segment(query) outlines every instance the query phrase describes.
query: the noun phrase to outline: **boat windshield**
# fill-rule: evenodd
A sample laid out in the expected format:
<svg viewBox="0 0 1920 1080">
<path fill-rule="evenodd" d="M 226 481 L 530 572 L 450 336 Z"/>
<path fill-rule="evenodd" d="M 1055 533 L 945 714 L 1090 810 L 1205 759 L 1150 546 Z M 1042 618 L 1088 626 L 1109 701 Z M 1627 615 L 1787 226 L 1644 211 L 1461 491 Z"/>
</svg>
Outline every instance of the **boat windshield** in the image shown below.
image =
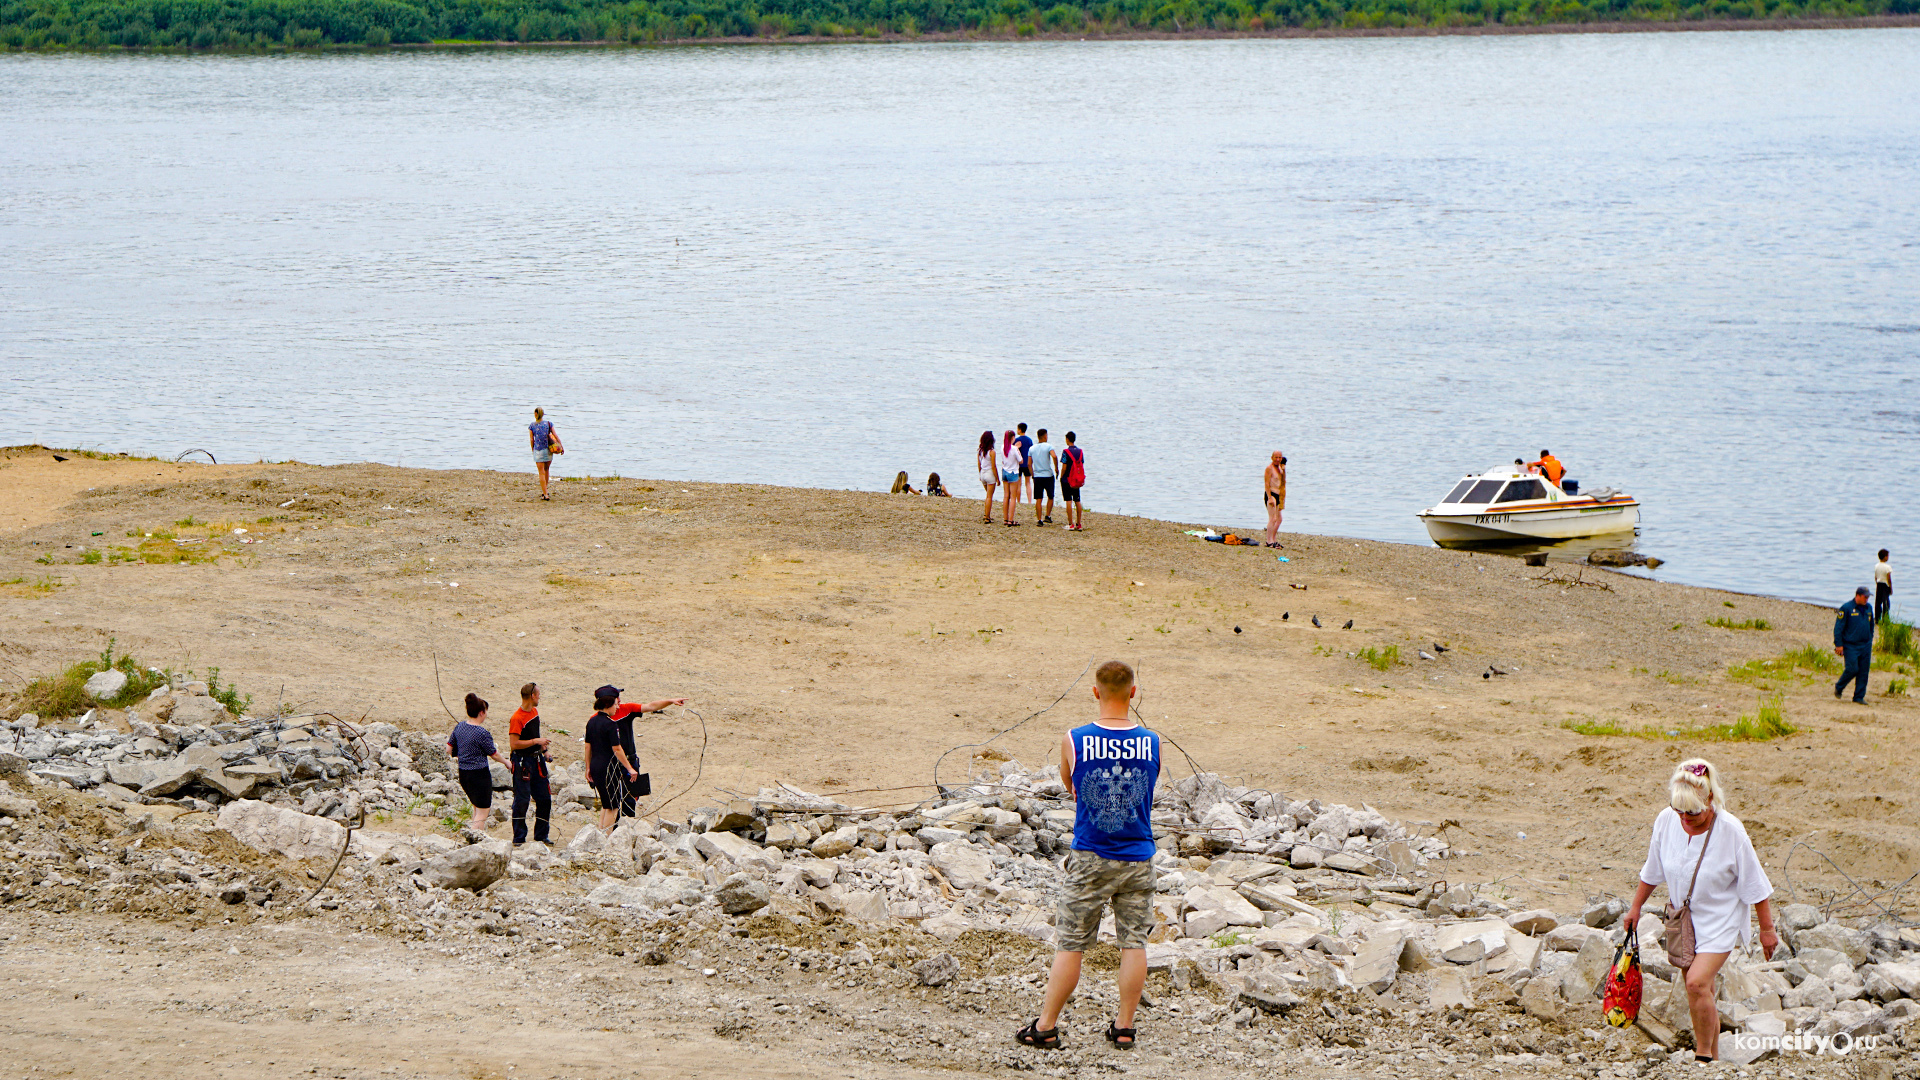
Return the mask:
<svg viewBox="0 0 1920 1080">
<path fill-rule="evenodd" d="M 1477 504 L 1492 502 L 1495 495 L 1501 488 L 1503 481 L 1499 480 L 1480 480 L 1475 483 L 1470 492 L 1459 498 L 1457 502 Z"/>
<path fill-rule="evenodd" d="M 1545 495 L 1541 480 L 1521 480 L 1510 483 L 1497 501 L 1503 503 L 1542 499 Z"/>
<path fill-rule="evenodd" d="M 1461 496 L 1471 488 L 1475 482 L 1471 477 L 1460 482 L 1442 501 L 1442 503 L 1457 503 L 1461 501 Z"/>
</svg>

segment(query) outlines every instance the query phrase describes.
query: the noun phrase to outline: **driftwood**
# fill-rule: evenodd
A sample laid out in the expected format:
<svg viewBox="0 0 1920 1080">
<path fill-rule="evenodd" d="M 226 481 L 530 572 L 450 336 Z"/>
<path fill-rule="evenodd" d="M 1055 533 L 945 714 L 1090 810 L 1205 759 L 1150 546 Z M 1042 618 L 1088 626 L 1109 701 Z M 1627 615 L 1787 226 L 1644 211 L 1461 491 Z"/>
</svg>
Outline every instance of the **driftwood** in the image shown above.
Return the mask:
<svg viewBox="0 0 1920 1080">
<path fill-rule="evenodd" d="M 1615 591 L 1611 584 L 1601 581 L 1584 581 L 1584 568 L 1580 568 L 1572 578 L 1562 574 L 1546 573 L 1531 579 L 1537 583 L 1536 588 L 1552 585 L 1559 585 L 1568 589 L 1579 586 L 1590 587 L 1609 592 Z"/>
</svg>

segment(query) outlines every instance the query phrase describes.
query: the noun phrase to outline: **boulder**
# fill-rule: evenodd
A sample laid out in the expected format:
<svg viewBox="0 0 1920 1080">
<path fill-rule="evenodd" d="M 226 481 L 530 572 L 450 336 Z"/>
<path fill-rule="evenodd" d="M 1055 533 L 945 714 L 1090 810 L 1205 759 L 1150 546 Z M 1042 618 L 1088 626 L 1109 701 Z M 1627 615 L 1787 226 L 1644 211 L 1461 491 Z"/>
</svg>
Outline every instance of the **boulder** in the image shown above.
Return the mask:
<svg viewBox="0 0 1920 1080">
<path fill-rule="evenodd" d="M 107 669 L 91 676 L 86 681 L 83 688 L 86 694 L 98 701 L 108 701 L 117 696 L 124 690 L 129 680 L 125 672 L 115 669 Z"/>
<path fill-rule="evenodd" d="M 1546 909 L 1531 909 L 1506 916 L 1506 923 L 1522 934 L 1536 936 L 1548 933 L 1560 925 L 1560 921 L 1554 913 Z"/>
<path fill-rule="evenodd" d="M 1614 950 L 1604 935 L 1593 935 L 1583 943 L 1573 962 L 1561 974 L 1561 995 L 1571 1002 L 1579 1002 L 1595 996 L 1593 991 L 1600 986 L 1610 967 Z"/>
<path fill-rule="evenodd" d="M 584 854 L 598 851 L 607 846 L 607 836 L 596 827 L 589 825 L 578 830 L 568 843 L 567 848 L 571 853 Z"/>
<path fill-rule="evenodd" d="M 177 697 L 168 722 L 176 726 L 212 725 L 230 722 L 232 718 L 223 705 L 210 697 L 200 696 Z"/>
<path fill-rule="evenodd" d="M 808 840 L 808 835 L 805 829 L 789 822 L 776 821 L 768 823 L 765 833 L 766 846 L 776 850 L 786 851 L 805 846 Z"/>
<path fill-rule="evenodd" d="M 1382 870 L 1374 861 L 1346 851 L 1339 851 L 1326 856 L 1323 861 L 1324 867 L 1347 873 L 1366 876 L 1378 876 Z"/>
<path fill-rule="evenodd" d="M 1322 855 L 1318 848 L 1307 844 L 1296 844 L 1289 853 L 1289 865 L 1296 869 L 1309 869 L 1322 867 Z"/>
<path fill-rule="evenodd" d="M 1473 1009 L 1474 1002 L 1466 980 L 1462 974 L 1455 970 L 1444 969 L 1434 973 L 1429 983 L 1429 1006 L 1438 1013 L 1453 1008 Z"/>
<path fill-rule="evenodd" d="M 384 767 L 390 769 L 409 769 L 412 762 L 411 756 L 404 751 L 389 745 L 378 753 L 378 761 Z"/>
<path fill-rule="evenodd" d="M 1393 985 L 1399 973 L 1399 959 L 1407 938 L 1405 931 L 1393 930 L 1376 933 L 1358 946 L 1348 968 L 1350 982 L 1356 986 L 1366 987 L 1376 993 L 1386 993 Z"/>
<path fill-rule="evenodd" d="M 951 941 L 956 939 L 967 930 L 972 928 L 972 923 L 965 915 L 960 904 L 955 903 L 943 914 L 923 920 L 920 925 L 922 929 L 943 940 Z"/>
<path fill-rule="evenodd" d="M 1588 938 L 1598 935 L 1604 937 L 1604 932 L 1580 923 L 1571 923 L 1559 926 L 1546 934 L 1542 940 L 1546 949 L 1550 951 L 1578 952 Z"/>
<path fill-rule="evenodd" d="M 254 800 L 242 799 L 222 805 L 217 818 L 218 826 L 246 845 L 260 851 L 281 854 L 296 860 L 336 857 L 346 839 L 346 828 L 335 822 Z"/>
<path fill-rule="evenodd" d="M 1831 1011 L 1838 1002 L 1831 984 L 1819 976 L 1809 976 L 1798 985 L 1782 996 L 1782 1004 L 1786 1009 L 1808 1008 L 1825 1011 Z"/>
<path fill-rule="evenodd" d="M 929 854 L 930 863 L 939 870 L 953 887 L 964 891 L 980 887 L 990 882 L 993 866 L 991 859 L 978 848 L 968 843 L 950 841 L 934 845 Z"/>
<path fill-rule="evenodd" d="M 753 802 L 741 799 L 731 801 L 721 808 L 709 826 L 710 831 L 732 832 L 753 829 L 758 820 Z"/>
<path fill-rule="evenodd" d="M 693 842 L 695 849 L 708 859 L 725 858 L 741 867 L 758 867 L 770 870 L 779 867 L 783 860 L 777 850 L 763 847 L 732 831 L 716 831 L 694 834 Z"/>
<path fill-rule="evenodd" d="M 1510 928 L 1505 936 L 1506 950 L 1489 961 L 1487 969 L 1489 974 L 1531 973 L 1537 969 L 1543 949 L 1541 940 Z"/>
<path fill-rule="evenodd" d="M 1220 886 L 1194 886 L 1182 896 L 1187 905 L 1195 911 L 1201 913 L 1217 911 L 1225 917 L 1227 925 L 1248 926 L 1264 926 L 1265 921 L 1261 911 L 1236 891 Z"/>
<path fill-rule="evenodd" d="M 648 906 L 663 907 L 679 904 L 690 907 L 699 904 L 704 898 L 705 894 L 700 882 L 690 877 L 664 874 L 657 876 L 651 875 L 635 879 L 630 883 L 641 892 L 644 901 Z"/>
<path fill-rule="evenodd" d="M 836 858 L 849 852 L 858 844 L 859 830 L 856 825 L 847 825 L 820 836 L 811 846 L 812 853 L 819 858 L 827 859 Z"/>
<path fill-rule="evenodd" d="M 1785 972 L 1794 985 L 1810 975 L 1829 980 L 1852 974 L 1854 965 L 1847 955 L 1834 949 L 1810 946 L 1802 948 L 1793 959 L 1786 962 Z"/>
<path fill-rule="evenodd" d="M 1612 925 L 1620 919 L 1625 910 L 1625 903 L 1617 898 L 1608 898 L 1589 905 L 1583 912 L 1581 922 L 1587 926 L 1595 928 L 1604 928 Z"/>
<path fill-rule="evenodd" d="M 958 829 L 931 825 L 920 828 L 913 836 L 929 848 L 943 843 L 954 842 L 965 842 L 968 833 Z"/>
<path fill-rule="evenodd" d="M 219 773 L 225 765 L 217 748 L 204 745 L 197 745 L 167 761 L 153 763 L 149 768 L 146 782 L 140 787 L 140 794 L 148 796 L 163 796 L 170 795 L 190 785 L 205 780 L 209 775 Z"/>
<path fill-rule="evenodd" d="M 727 878 L 712 895 L 722 910 L 729 915 L 744 915 L 754 913 L 767 906 L 771 901 L 771 892 L 765 884 L 744 873 L 737 873 Z"/>
<path fill-rule="evenodd" d="M 445 889 L 465 889 L 477 893 L 508 874 L 510 860 L 509 845 L 502 840 L 475 844 L 429 859 L 414 871 L 416 877 L 427 886 Z"/>
<path fill-rule="evenodd" d="M 1870 992 L 1883 1001 L 1905 998 L 1920 999 L 1920 960 L 1897 963 L 1883 963 L 1870 966 L 1861 973 L 1870 980 L 1867 984 Z M 1885 990 L 1895 991 L 1891 993 L 1874 992 L 1876 982 Z"/>
<path fill-rule="evenodd" d="M 1226 929 L 1230 924 L 1228 915 L 1224 911 L 1217 909 L 1190 912 L 1183 921 L 1183 931 L 1186 937 L 1201 938 L 1209 937 Z"/>
<path fill-rule="evenodd" d="M 1779 923 L 1782 928 L 1794 931 L 1809 929 L 1825 921 L 1819 909 L 1813 905 L 1801 903 L 1783 904 L 1779 909 Z"/>
<path fill-rule="evenodd" d="M 1284 1016 L 1303 1003 L 1304 999 L 1284 990 L 1245 989 L 1238 994 L 1236 1000 L 1243 1005 L 1255 1008 L 1269 1015 Z"/>
<path fill-rule="evenodd" d="M 1837 923 L 1827 922 L 1797 932 L 1793 937 L 1796 954 L 1817 948 L 1831 949 L 1845 955 L 1852 966 L 1857 967 L 1867 962 L 1870 954 L 1870 940 L 1866 934 Z"/>
<path fill-rule="evenodd" d="M 1528 981 L 1520 991 L 1520 1005 L 1527 1014 L 1543 1020 L 1554 1021 L 1560 1018 L 1562 1010 L 1558 987 L 1553 979 L 1537 977 Z"/>
<path fill-rule="evenodd" d="M 852 889 L 847 891 L 840 899 L 841 912 L 848 918 L 868 922 L 883 922 L 891 917 L 884 892 L 875 890 Z"/>
<path fill-rule="evenodd" d="M 21 755 L 10 751 L 0 751 L 0 777 L 17 776 L 25 776 L 29 770 L 29 764 L 28 759 Z"/>
<path fill-rule="evenodd" d="M 1435 946 L 1441 957 L 1452 963 L 1469 964 L 1503 952 L 1506 947 L 1506 933 L 1509 929 L 1504 922 L 1497 920 L 1481 920 L 1440 926 L 1435 935 Z"/>
</svg>

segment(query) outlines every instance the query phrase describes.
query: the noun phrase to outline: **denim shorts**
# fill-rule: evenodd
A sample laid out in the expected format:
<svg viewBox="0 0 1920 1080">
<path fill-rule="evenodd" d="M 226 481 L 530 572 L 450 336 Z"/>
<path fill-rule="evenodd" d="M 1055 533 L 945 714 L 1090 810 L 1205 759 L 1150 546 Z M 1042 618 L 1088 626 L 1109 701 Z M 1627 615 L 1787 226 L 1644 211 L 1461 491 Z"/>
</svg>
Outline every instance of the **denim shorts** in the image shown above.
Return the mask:
<svg viewBox="0 0 1920 1080">
<path fill-rule="evenodd" d="M 552 454 L 550 449 L 546 450 L 538 450 L 534 452 L 533 459 L 535 463 L 550 463 L 552 460 Z"/>
</svg>

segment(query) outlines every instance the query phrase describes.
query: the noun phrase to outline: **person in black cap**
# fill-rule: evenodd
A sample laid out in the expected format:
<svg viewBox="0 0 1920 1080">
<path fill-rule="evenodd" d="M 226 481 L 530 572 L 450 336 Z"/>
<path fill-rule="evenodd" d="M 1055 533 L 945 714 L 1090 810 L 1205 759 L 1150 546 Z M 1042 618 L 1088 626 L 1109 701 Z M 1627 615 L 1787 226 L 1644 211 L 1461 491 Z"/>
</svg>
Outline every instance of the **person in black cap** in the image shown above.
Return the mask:
<svg viewBox="0 0 1920 1080">
<path fill-rule="evenodd" d="M 638 789 L 637 751 L 633 733 L 633 717 L 649 712 L 657 712 L 674 705 L 684 705 L 686 698 L 663 699 L 642 704 L 620 704 L 619 699 L 624 690 L 604 684 L 595 691 L 595 713 L 587 724 L 585 735 L 588 776 L 600 796 L 601 808 L 599 826 L 604 833 L 614 827 L 619 817 L 636 817 L 635 799 L 645 792 Z"/>
<path fill-rule="evenodd" d="M 1867 695 L 1874 634 L 1874 617 L 1868 588 L 1864 585 L 1857 588 L 1853 599 L 1845 603 L 1838 609 L 1833 636 L 1834 653 L 1844 659 L 1844 672 L 1834 688 L 1835 699 L 1840 698 L 1849 682 L 1854 682 L 1853 702 L 1864 705 Z"/>
</svg>

